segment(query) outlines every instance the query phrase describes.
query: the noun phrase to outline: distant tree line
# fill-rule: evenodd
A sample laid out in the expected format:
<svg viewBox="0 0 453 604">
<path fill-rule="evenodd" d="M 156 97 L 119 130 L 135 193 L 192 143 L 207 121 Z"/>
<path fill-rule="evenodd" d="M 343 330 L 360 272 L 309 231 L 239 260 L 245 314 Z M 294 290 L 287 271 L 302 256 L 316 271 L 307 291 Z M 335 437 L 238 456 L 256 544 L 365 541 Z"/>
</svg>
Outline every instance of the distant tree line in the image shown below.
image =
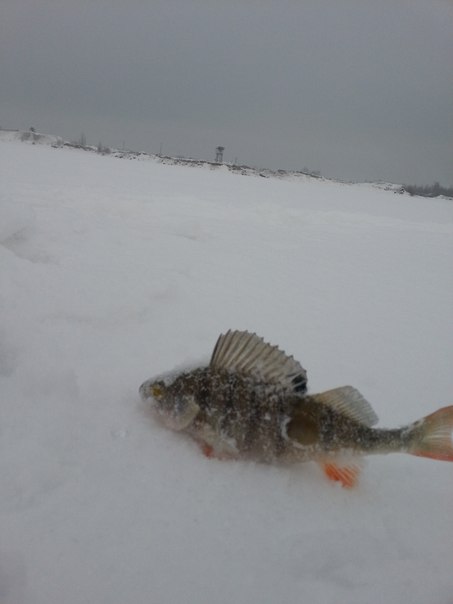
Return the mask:
<svg viewBox="0 0 453 604">
<path fill-rule="evenodd" d="M 426 197 L 437 197 L 442 195 L 444 196 L 453 198 L 453 187 L 442 187 L 437 181 L 432 185 L 421 186 L 415 185 L 403 185 L 403 190 L 410 194 L 412 196 L 416 195 Z"/>
</svg>

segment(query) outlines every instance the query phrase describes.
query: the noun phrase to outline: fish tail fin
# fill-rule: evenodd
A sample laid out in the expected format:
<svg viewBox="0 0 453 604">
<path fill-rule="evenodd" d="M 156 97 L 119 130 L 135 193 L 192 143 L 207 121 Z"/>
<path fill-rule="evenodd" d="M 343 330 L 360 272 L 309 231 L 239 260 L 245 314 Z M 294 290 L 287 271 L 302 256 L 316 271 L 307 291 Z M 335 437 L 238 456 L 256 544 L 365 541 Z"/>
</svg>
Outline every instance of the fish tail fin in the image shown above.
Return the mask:
<svg viewBox="0 0 453 604">
<path fill-rule="evenodd" d="M 433 413 L 414 423 L 411 427 L 412 437 L 408 452 L 413 455 L 439 460 L 449 461 L 453 462 L 453 406 L 449 406 L 440 409 Z"/>
</svg>

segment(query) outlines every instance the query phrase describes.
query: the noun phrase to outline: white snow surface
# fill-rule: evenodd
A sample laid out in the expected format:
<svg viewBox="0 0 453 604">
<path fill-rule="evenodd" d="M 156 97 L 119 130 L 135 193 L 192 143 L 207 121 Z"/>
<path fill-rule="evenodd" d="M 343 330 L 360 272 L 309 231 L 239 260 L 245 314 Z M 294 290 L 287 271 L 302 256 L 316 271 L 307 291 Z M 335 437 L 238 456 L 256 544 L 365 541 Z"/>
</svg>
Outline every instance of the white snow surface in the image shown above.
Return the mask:
<svg viewBox="0 0 453 604">
<path fill-rule="evenodd" d="M 0 140 L 0 604 L 174 604 L 269 604 L 279 602 L 452 604 L 453 595 L 453 464 L 400 455 L 369 457 L 357 488 L 347 491 L 328 481 L 314 462 L 287 467 L 206 459 L 195 443 L 156 424 L 139 399 L 138 388 L 145 379 L 178 366 L 208 359 L 218 335 L 229 328 L 251 330 L 295 356 L 307 370 L 311 392 L 351 383 L 370 401 L 385 427 L 407 424 L 453 401 L 453 202 L 400 196 L 369 185 L 349 185 L 313 180 L 291 181 L 236 175 L 226 171 L 129 161 L 77 151 Z"/>
</svg>

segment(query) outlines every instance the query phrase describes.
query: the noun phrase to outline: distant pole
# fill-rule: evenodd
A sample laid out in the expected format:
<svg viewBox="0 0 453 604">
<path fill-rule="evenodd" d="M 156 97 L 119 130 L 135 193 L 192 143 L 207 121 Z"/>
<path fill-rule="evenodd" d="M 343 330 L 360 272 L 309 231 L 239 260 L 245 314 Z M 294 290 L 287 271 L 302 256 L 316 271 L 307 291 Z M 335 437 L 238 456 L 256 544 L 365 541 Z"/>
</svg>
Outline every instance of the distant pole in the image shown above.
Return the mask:
<svg viewBox="0 0 453 604">
<path fill-rule="evenodd" d="M 159 155 L 161 158 L 163 149 L 163 144 L 161 141 L 159 149 Z"/>
</svg>

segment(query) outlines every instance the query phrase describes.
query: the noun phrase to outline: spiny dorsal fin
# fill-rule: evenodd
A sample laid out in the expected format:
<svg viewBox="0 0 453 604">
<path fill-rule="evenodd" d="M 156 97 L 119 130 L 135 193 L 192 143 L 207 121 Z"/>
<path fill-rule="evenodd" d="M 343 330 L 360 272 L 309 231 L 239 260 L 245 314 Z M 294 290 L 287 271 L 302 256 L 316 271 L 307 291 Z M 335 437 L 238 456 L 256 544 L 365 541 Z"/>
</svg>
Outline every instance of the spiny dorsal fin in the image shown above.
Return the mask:
<svg viewBox="0 0 453 604">
<path fill-rule="evenodd" d="M 220 335 L 215 346 L 210 363 L 210 369 L 222 370 L 237 372 L 251 377 L 260 382 L 278 384 L 283 388 L 288 388 L 299 394 L 304 394 L 306 390 L 306 371 L 292 356 L 288 356 L 276 346 L 272 346 L 255 334 L 244 331 L 229 331 L 225 334 Z"/>
<path fill-rule="evenodd" d="M 354 420 L 367 426 L 372 426 L 378 421 L 378 417 L 366 399 L 362 396 L 360 392 L 351 386 L 343 386 L 313 396 L 317 401 Z"/>
</svg>

